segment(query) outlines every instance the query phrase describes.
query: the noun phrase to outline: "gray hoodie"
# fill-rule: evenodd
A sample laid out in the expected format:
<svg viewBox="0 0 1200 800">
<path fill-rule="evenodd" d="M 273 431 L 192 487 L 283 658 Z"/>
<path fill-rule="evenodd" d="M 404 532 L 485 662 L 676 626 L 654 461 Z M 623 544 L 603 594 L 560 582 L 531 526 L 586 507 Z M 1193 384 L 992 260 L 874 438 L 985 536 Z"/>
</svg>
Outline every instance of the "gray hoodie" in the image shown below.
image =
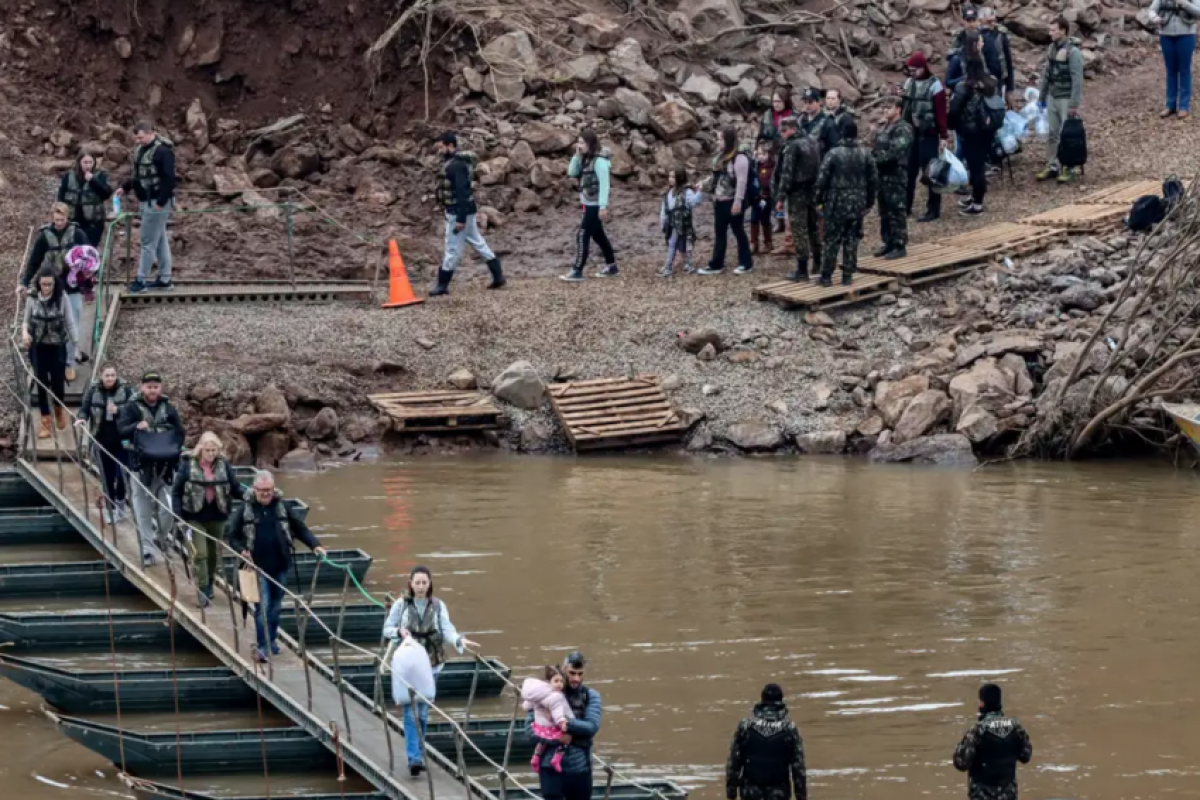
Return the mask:
<svg viewBox="0 0 1200 800">
<path fill-rule="evenodd" d="M 1197 21 L 1200 17 L 1200 4 L 1187 0 L 1153 0 L 1150 11 L 1161 19 L 1160 34 L 1164 36 L 1176 36 L 1195 35 L 1197 31 Z"/>
</svg>

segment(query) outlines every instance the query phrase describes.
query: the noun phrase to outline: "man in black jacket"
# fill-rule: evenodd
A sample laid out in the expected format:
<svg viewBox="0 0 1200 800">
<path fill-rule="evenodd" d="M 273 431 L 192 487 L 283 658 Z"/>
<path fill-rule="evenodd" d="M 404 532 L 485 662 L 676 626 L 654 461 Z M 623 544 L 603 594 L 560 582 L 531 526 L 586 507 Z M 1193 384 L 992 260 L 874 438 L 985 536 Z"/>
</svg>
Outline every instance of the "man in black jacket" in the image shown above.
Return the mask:
<svg viewBox="0 0 1200 800">
<path fill-rule="evenodd" d="M 259 570 L 259 592 L 261 601 L 255 612 L 256 638 L 255 660 L 264 664 L 269 658 L 268 653 L 280 654 L 277 639 L 287 576 L 292 560 L 292 538 L 298 539 L 323 558 L 326 551 L 301 518 L 284 501 L 270 472 L 259 471 L 251 489 L 246 492 L 240 513 L 231 516 L 227 522 L 226 535 L 231 547 L 252 561 Z"/>
<path fill-rule="evenodd" d="M 492 278 L 487 288 L 498 289 L 506 284 L 499 259 L 488 246 L 477 226 L 476 218 L 477 208 L 473 192 L 473 154 L 458 152 L 457 134 L 449 131 L 441 134 L 436 143 L 437 152 L 444 160 L 436 195 L 445 215 L 445 246 L 443 262 L 439 270 L 436 286 L 429 292 L 430 296 L 446 295 L 462 254 L 464 242 L 471 245 L 486 262 Z"/>
<path fill-rule="evenodd" d="M 119 198 L 132 189 L 141 206 L 140 241 L 139 261 L 137 276 L 127 289 L 134 294 L 149 289 L 170 289 L 172 264 L 167 224 L 174 207 L 174 197 L 176 184 L 175 159 L 172 142 L 156 133 L 151 123 L 143 121 L 135 124 L 133 136 L 138 146 L 132 155 L 132 175 L 115 194 Z M 145 283 L 156 260 L 159 268 L 158 277 L 150 284 Z"/>
<path fill-rule="evenodd" d="M 741 800 L 789 800 L 794 793 L 797 800 L 807 800 L 806 764 L 802 738 L 795 723 L 789 718 L 781 687 L 772 683 L 765 686 L 761 694 L 761 702 L 755 706 L 751 715 L 740 722 L 732 739 L 726 770 L 726 795 L 728 800 L 737 800 L 740 793 Z"/>
<path fill-rule="evenodd" d="M 143 375 L 140 391 L 121 408 L 117 426 L 118 435 L 131 446 L 131 468 L 134 476 L 132 500 L 144 565 L 152 565 L 160 553 L 165 553 L 169 543 L 168 536 L 174 524 L 170 501 L 171 486 L 185 436 L 185 431 L 178 411 L 161 392 L 162 377 L 158 372 L 150 371 Z"/>
<path fill-rule="evenodd" d="M 996 13 L 992 7 L 981 7 L 978 12 L 979 22 L 979 32 L 983 45 L 983 53 L 988 70 L 998 81 L 1008 103 L 1012 105 L 1012 96 L 1015 91 L 1015 79 L 1010 40 L 1006 30 L 997 24 Z"/>
<path fill-rule="evenodd" d="M 986 684 L 979 690 L 979 719 L 966 733 L 954 752 L 953 761 L 955 768 L 969 775 L 968 800 L 1018 800 L 1017 775 L 1017 763 L 1028 764 L 1032 757 L 1032 745 L 1029 737 L 1019 720 L 1005 716 L 1002 709 L 1002 692 L 998 685 Z"/>
</svg>

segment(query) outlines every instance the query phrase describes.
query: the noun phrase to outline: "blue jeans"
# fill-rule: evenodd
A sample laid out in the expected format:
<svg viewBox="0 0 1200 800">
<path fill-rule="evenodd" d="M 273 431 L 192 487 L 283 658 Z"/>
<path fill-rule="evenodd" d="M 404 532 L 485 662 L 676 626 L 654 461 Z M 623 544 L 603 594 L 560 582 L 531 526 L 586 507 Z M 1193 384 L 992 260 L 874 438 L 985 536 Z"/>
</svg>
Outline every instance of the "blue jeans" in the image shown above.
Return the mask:
<svg viewBox="0 0 1200 800">
<path fill-rule="evenodd" d="M 429 705 L 417 697 L 415 717 L 413 704 L 406 704 L 402 706 L 402 715 L 407 759 L 410 766 L 424 763 L 422 744 L 425 737 L 429 714 Z M 442 668 L 442 664 L 433 669 L 435 680 Z M 417 719 L 419 719 L 420 728 L 419 733 L 417 727 Z"/>
<path fill-rule="evenodd" d="M 1196 36 L 1192 34 L 1175 36 L 1159 36 L 1166 72 L 1166 109 L 1179 112 L 1189 111 L 1192 86 L 1191 68 Z"/>
<path fill-rule="evenodd" d="M 156 210 L 152 200 L 142 204 L 140 234 L 140 247 L 137 280 L 145 282 L 156 259 L 159 267 L 159 278 L 167 282 L 171 277 L 172 261 L 167 230 L 168 220 L 174 207 L 172 199 L 162 210 Z"/>
<path fill-rule="evenodd" d="M 264 631 L 263 620 L 264 613 L 262 607 L 256 607 L 254 615 L 257 643 L 260 650 L 266 651 L 269 644 L 273 644 L 277 639 L 281 616 L 285 581 L 287 577 L 287 569 L 272 577 L 274 582 L 268 581 L 261 572 L 259 576 L 259 589 L 261 601 L 265 603 L 266 631 Z"/>
</svg>

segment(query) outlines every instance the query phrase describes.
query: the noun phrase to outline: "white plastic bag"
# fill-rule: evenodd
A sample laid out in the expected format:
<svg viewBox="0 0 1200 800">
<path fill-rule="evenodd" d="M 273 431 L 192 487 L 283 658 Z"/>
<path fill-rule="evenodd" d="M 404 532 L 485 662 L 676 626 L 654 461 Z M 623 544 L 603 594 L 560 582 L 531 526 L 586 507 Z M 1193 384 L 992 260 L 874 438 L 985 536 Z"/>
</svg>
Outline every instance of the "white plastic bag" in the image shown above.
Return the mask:
<svg viewBox="0 0 1200 800">
<path fill-rule="evenodd" d="M 1017 140 L 1024 140 L 1028 134 L 1028 121 L 1025 117 L 1018 113 L 1010 110 L 1006 112 L 1004 124 L 1001 130 L 1001 136 L 1011 136 Z"/>
<path fill-rule="evenodd" d="M 429 657 L 424 647 L 409 636 L 397 647 L 391 663 L 393 700 L 398 705 L 410 705 L 409 687 L 415 690 L 418 695 L 429 701 L 436 699 L 436 680 Z"/>
<path fill-rule="evenodd" d="M 1040 95 L 1039 90 L 1033 87 L 1030 87 L 1025 90 L 1024 97 L 1024 104 L 1020 112 L 1023 117 L 1031 123 L 1039 114 L 1038 102 Z"/>
<path fill-rule="evenodd" d="M 953 185 L 955 191 L 965 185 L 969 182 L 969 176 L 968 171 L 964 163 L 955 155 L 953 151 L 946 149 L 941 153 L 941 157 L 950 165 L 950 171 L 948 179 L 948 184 Z"/>
<path fill-rule="evenodd" d="M 1040 142 L 1046 142 L 1049 138 L 1050 132 L 1050 128 L 1047 115 L 1044 109 L 1039 108 L 1037 115 L 1034 119 L 1033 124 L 1033 130 L 1035 139 Z"/>
<path fill-rule="evenodd" d="M 1020 143 L 1017 137 L 1009 133 L 1001 133 L 999 139 L 1000 145 L 1004 153 L 1011 156 L 1017 153 L 1020 149 Z"/>
<path fill-rule="evenodd" d="M 965 186 L 969 179 L 966 168 L 950 149 L 944 148 L 937 158 L 931 160 L 928 164 L 926 170 L 932 190 L 939 194 L 950 194 Z"/>
</svg>

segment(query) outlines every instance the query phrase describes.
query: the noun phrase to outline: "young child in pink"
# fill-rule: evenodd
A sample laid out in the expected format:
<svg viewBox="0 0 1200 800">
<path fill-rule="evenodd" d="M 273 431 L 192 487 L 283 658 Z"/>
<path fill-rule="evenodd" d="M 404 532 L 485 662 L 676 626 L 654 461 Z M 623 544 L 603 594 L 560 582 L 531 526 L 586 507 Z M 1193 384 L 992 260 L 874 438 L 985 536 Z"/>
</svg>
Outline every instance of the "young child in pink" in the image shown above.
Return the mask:
<svg viewBox="0 0 1200 800">
<path fill-rule="evenodd" d="M 555 739 L 568 729 L 568 720 L 574 719 L 574 715 L 564 694 L 565 677 L 558 667 L 546 666 L 543 680 L 529 678 L 524 681 L 521 692 L 525 709 L 534 712 L 533 733 L 541 739 Z M 540 771 L 541 761 L 546 746 L 544 742 L 538 742 L 531 763 L 535 772 Z M 565 746 L 558 745 L 551 759 L 551 765 L 556 771 L 561 772 Z"/>
</svg>

